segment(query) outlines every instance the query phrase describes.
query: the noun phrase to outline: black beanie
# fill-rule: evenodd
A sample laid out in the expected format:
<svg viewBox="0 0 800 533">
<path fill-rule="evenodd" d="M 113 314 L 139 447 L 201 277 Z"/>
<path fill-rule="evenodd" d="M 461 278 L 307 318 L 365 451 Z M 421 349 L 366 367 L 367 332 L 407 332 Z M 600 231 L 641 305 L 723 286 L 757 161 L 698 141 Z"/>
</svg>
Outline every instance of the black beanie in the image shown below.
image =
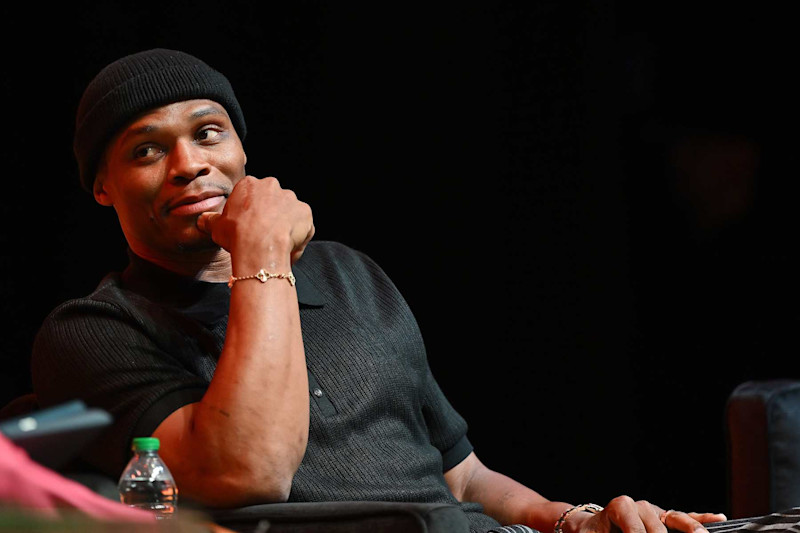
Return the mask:
<svg viewBox="0 0 800 533">
<path fill-rule="evenodd" d="M 84 92 L 78 107 L 73 147 L 77 159 L 82 187 L 91 193 L 99 159 L 102 155 L 109 141 L 117 131 L 143 112 L 168 104 L 191 99 L 210 99 L 222 105 L 227 111 L 240 138 L 244 140 L 246 133 L 246 124 L 240 107 L 230 83 L 225 76 L 191 55 L 178 51 L 162 49 L 154 49 L 126 56 L 106 66 L 90 83 Z"/>
</svg>

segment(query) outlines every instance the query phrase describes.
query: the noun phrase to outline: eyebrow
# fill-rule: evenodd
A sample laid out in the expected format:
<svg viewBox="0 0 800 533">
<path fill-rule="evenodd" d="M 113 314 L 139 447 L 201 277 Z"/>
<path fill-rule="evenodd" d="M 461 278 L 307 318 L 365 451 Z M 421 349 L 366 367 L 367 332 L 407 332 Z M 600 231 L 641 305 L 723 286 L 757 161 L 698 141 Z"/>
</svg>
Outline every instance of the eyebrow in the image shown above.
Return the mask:
<svg viewBox="0 0 800 533">
<path fill-rule="evenodd" d="M 129 129 L 125 130 L 124 134 L 123 139 L 132 136 L 149 133 L 160 129 L 156 126 L 152 125 L 145 125 L 137 128 Z"/>
<path fill-rule="evenodd" d="M 155 125 L 145 124 L 143 126 L 131 129 L 125 130 L 119 142 L 123 142 L 129 138 L 158 131 L 159 127 Z M 216 107 L 209 105 L 193 111 L 189 116 L 189 120 L 196 120 L 205 116 L 220 115 L 224 116 L 225 112 Z"/>
<path fill-rule="evenodd" d="M 206 106 L 191 113 L 190 118 L 195 119 L 200 118 L 211 115 L 226 115 L 221 109 L 211 106 Z"/>
</svg>

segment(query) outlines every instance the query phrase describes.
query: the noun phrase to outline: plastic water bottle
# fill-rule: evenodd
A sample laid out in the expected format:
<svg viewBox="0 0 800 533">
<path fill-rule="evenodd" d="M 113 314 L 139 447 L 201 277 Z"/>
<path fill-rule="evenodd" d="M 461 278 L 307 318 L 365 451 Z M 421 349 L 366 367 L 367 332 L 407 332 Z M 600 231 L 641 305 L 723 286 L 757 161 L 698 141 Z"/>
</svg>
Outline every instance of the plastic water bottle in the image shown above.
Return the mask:
<svg viewBox="0 0 800 533">
<path fill-rule="evenodd" d="M 171 518 L 177 509 L 178 489 L 169 470 L 158 454 L 160 443 L 158 438 L 146 437 L 148 438 L 134 438 L 132 445 L 133 455 L 122 474 L 118 484 L 121 502 L 131 507 L 135 507 L 153 511 L 158 519 Z"/>
</svg>

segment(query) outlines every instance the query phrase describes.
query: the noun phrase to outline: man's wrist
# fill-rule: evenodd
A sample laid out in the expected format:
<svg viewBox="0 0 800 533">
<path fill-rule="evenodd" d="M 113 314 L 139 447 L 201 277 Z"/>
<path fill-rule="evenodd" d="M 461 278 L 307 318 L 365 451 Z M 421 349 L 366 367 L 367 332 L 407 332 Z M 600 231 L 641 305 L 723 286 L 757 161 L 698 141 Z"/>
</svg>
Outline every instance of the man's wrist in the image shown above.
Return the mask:
<svg viewBox="0 0 800 533">
<path fill-rule="evenodd" d="M 583 523 L 584 520 L 588 519 L 588 514 L 596 514 L 603 511 L 603 507 L 592 503 L 577 505 L 569 508 L 564 511 L 554 525 L 554 533 L 574 533 L 579 529 L 579 525 Z"/>
<path fill-rule="evenodd" d="M 237 281 L 242 281 L 251 279 L 255 279 L 265 284 L 269 279 L 284 279 L 288 281 L 291 286 L 295 286 L 296 282 L 295 278 L 292 272 L 277 273 L 269 272 L 262 268 L 257 273 L 253 275 L 237 277 L 235 276 L 230 276 L 227 287 L 232 288 Z"/>
<path fill-rule="evenodd" d="M 231 250 L 232 267 L 234 270 L 233 275 L 247 275 L 262 268 L 268 271 L 283 272 L 291 268 L 291 255 L 294 249 L 293 243 L 288 236 L 280 237 L 272 235 L 255 241 L 243 237 L 234 241 Z"/>
<path fill-rule="evenodd" d="M 269 272 L 286 272 L 290 271 L 292 265 L 290 252 L 276 249 L 272 249 L 265 253 L 231 254 L 231 259 L 232 275 L 237 276 L 243 276 L 255 274 L 262 268 Z"/>
</svg>

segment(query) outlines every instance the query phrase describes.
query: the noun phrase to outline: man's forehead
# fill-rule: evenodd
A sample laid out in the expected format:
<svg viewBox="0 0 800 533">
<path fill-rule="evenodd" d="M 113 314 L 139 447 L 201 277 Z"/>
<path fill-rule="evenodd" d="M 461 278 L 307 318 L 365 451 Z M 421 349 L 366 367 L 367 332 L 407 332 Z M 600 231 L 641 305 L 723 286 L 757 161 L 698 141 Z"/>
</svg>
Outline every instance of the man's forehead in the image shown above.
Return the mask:
<svg viewBox="0 0 800 533">
<path fill-rule="evenodd" d="M 222 116 L 229 120 L 229 115 L 223 106 L 211 100 L 200 99 L 176 102 L 164 105 L 145 112 L 135 118 L 119 131 L 116 137 L 119 143 L 127 138 L 156 131 L 168 123 L 191 123 L 201 118 L 209 116 Z"/>
<path fill-rule="evenodd" d="M 135 118 L 129 123 L 126 129 L 135 128 L 143 124 L 157 122 L 165 120 L 192 120 L 206 116 L 213 115 L 222 115 L 227 117 L 228 115 L 223 106 L 211 100 L 188 100 L 168 104 L 146 111 Z"/>
</svg>

